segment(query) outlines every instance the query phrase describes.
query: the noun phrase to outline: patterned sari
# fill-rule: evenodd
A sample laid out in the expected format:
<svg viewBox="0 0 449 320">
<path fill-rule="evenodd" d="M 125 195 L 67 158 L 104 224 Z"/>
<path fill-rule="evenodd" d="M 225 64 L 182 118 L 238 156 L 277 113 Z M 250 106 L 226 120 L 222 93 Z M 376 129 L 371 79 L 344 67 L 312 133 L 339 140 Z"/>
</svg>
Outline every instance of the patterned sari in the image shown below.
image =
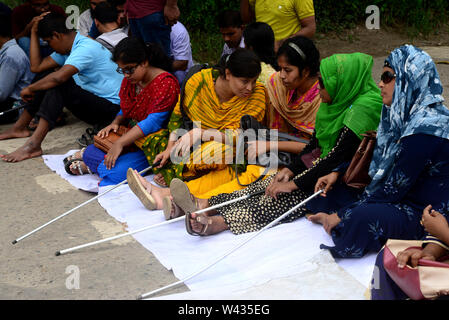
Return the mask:
<svg viewBox="0 0 449 320">
<path fill-rule="evenodd" d="M 246 114 L 251 115 L 261 122 L 265 114 L 266 100 L 266 91 L 262 84 L 258 82 L 251 96 L 244 98 L 240 98 L 236 96 L 225 102 L 220 102 L 216 94 L 214 84 L 219 75 L 218 71 L 211 69 L 204 69 L 191 77 L 186 84 L 183 104 L 183 108 L 188 118 L 194 122 L 200 124 L 202 129 L 215 129 L 223 132 L 227 129 L 232 130 L 232 140 L 237 136 L 240 125 L 240 118 Z M 191 180 L 216 170 L 231 170 L 225 162 L 225 154 L 234 154 L 233 147 L 217 141 L 208 141 L 203 143 L 191 153 L 190 158 L 178 164 L 171 163 L 160 169 L 153 170 L 163 175 L 165 182 L 169 185 L 171 180 L 176 177 L 185 180 Z M 168 129 L 160 132 L 154 139 L 158 141 L 147 141 L 147 145 L 143 147 L 143 151 L 147 150 L 152 159 L 158 154 L 159 150 L 151 152 L 150 142 L 161 146 L 168 144 L 169 134 L 180 128 L 183 124 L 179 100 L 169 120 Z"/>
</svg>

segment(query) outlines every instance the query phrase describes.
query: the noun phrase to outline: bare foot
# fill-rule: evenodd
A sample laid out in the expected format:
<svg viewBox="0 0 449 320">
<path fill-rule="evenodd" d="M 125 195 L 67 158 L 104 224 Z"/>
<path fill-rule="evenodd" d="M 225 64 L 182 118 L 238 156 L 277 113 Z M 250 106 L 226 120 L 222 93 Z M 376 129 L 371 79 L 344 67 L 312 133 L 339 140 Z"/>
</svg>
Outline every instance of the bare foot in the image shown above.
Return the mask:
<svg viewBox="0 0 449 320">
<path fill-rule="evenodd" d="M 216 234 L 229 229 L 228 225 L 225 222 L 223 217 L 218 215 L 214 216 L 209 216 L 202 214 L 198 214 L 192 213 L 191 216 L 190 223 L 193 231 L 198 234 L 204 236 Z"/>
<path fill-rule="evenodd" d="M 36 146 L 31 142 L 27 142 L 27 143 L 15 151 L 9 154 L 5 155 L 0 155 L 0 157 L 3 161 L 8 162 L 19 162 L 28 159 L 36 157 L 40 157 L 43 153 L 41 148 L 40 146 Z"/>
<path fill-rule="evenodd" d="M 333 228 L 339 224 L 341 220 L 336 213 L 330 214 L 330 215 L 326 213 L 322 212 L 321 212 L 314 215 L 308 216 L 308 220 L 314 223 L 321 224 L 327 233 L 330 234 Z"/>
<path fill-rule="evenodd" d="M 167 183 L 165 181 L 164 176 L 163 178 L 162 174 L 159 173 L 155 175 L 153 179 L 159 186 L 164 187 L 168 187 Z"/>
<path fill-rule="evenodd" d="M 26 128 L 22 129 L 18 129 L 10 128 L 10 129 L 0 134 L 0 140 L 3 140 L 17 138 L 22 138 L 29 137 L 31 134 L 31 132 L 27 129 Z"/>
<path fill-rule="evenodd" d="M 166 196 L 170 196 L 170 190 L 165 188 L 160 188 L 147 181 L 146 179 L 139 174 L 138 175 L 139 179 L 141 183 L 154 199 L 156 203 L 157 207 L 158 210 L 163 209 L 163 198 Z"/>
</svg>

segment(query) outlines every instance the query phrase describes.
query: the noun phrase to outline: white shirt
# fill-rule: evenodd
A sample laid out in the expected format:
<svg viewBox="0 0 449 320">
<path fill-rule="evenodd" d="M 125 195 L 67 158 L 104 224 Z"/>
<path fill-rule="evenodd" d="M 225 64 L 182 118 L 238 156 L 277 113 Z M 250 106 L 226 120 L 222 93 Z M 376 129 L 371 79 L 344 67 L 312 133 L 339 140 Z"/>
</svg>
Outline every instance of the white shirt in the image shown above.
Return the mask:
<svg viewBox="0 0 449 320">
<path fill-rule="evenodd" d="M 174 25 L 172 26 L 170 35 L 171 41 L 171 52 L 173 59 L 177 61 L 182 60 L 187 60 L 188 62 L 187 69 L 184 71 L 179 70 L 174 73 L 178 80 L 180 85 L 184 79 L 186 74 L 190 68 L 190 67 L 194 65 L 191 48 L 190 39 L 188 32 L 184 25 L 179 21 Z"/>
<path fill-rule="evenodd" d="M 221 56 L 225 55 L 229 55 L 233 53 L 236 49 L 234 48 L 230 48 L 225 42 L 223 49 L 222 55 Z M 242 35 L 241 41 L 239 45 L 240 48 L 245 48 L 244 38 Z"/>
</svg>

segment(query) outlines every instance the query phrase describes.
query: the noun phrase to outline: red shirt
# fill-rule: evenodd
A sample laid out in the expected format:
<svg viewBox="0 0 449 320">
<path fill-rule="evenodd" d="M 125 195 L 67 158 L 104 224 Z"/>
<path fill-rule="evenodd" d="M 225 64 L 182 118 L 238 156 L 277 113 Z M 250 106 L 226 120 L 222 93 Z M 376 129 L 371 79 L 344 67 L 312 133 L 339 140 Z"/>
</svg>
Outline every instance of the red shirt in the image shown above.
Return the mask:
<svg viewBox="0 0 449 320">
<path fill-rule="evenodd" d="M 126 9 L 128 13 L 128 17 L 138 19 L 154 13 L 163 11 L 164 7 L 166 3 L 166 0 L 128 0 L 126 3 Z"/>
<path fill-rule="evenodd" d="M 12 33 L 14 37 L 18 34 L 22 32 L 31 21 L 34 17 L 38 15 L 29 3 L 24 4 L 19 6 L 13 9 L 11 17 L 12 23 Z M 66 16 L 64 9 L 59 6 L 50 4 L 50 11 L 53 13 L 59 14 L 63 16 Z"/>
</svg>

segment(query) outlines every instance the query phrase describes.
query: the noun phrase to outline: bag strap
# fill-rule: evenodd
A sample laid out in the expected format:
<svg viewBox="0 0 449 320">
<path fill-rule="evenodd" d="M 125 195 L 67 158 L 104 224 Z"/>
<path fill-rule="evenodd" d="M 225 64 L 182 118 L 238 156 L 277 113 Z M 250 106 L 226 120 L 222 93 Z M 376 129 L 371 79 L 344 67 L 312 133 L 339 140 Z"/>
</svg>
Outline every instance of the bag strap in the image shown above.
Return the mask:
<svg viewBox="0 0 449 320">
<path fill-rule="evenodd" d="M 185 77 L 181 86 L 180 95 L 180 109 L 182 117 L 183 124 L 183 128 L 189 131 L 193 129 L 194 125 L 192 120 L 188 117 L 184 109 L 184 103 L 185 89 L 187 81 L 195 74 L 199 72 L 204 69 L 209 68 L 209 65 L 206 63 L 202 64 L 197 64 L 191 67 L 187 73 Z"/>
</svg>

